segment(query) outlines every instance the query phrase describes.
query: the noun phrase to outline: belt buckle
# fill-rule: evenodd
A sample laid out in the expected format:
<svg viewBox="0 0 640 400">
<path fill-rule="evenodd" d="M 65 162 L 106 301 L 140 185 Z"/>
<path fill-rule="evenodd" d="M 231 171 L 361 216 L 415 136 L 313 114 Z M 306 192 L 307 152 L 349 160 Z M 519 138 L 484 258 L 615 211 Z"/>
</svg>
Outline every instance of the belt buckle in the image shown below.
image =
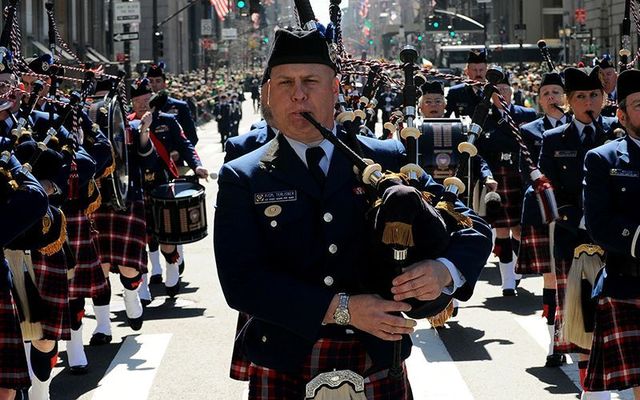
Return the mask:
<svg viewBox="0 0 640 400">
<path fill-rule="evenodd" d="M 305 391 L 305 399 L 310 400 L 318 398 L 338 398 L 361 399 L 366 400 L 364 393 L 364 378 L 358 374 L 350 370 L 338 370 L 319 374 L 306 384 Z M 337 395 L 337 397 L 333 397 L 330 393 Z M 348 386 L 341 388 L 345 384 Z"/>
<path fill-rule="evenodd" d="M 511 161 L 511 158 L 512 154 L 510 153 L 501 153 L 501 161 Z"/>
</svg>

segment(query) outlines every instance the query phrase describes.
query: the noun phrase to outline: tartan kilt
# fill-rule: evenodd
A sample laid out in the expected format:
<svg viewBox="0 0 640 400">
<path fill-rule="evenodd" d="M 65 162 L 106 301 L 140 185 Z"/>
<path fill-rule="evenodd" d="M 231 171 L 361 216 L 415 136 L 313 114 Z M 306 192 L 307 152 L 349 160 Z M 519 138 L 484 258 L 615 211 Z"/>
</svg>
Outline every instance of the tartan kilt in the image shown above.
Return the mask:
<svg viewBox="0 0 640 400">
<path fill-rule="evenodd" d="M 9 286 L 11 282 L 7 282 L 7 285 L 0 283 L 0 388 L 19 389 L 30 387 L 30 381 L 18 316 Z M 0 263 L 0 276 L 8 276 L 9 272 L 5 261 L 3 259 Z"/>
<path fill-rule="evenodd" d="M 517 168 L 504 167 L 504 166 L 493 172 L 493 177 L 498 183 L 498 187 L 496 191 L 501 197 L 502 213 L 491 225 L 495 228 L 506 228 L 518 226 L 520 224 L 523 202 L 523 182 Z"/>
<path fill-rule="evenodd" d="M 88 298 L 97 297 L 102 294 L 107 290 L 108 285 L 101 266 L 101 262 L 99 258 L 94 240 L 95 231 L 92 229 L 90 219 L 80 210 L 70 210 L 64 214 L 67 216 L 67 233 L 70 246 L 74 253 L 76 261 L 73 278 L 69 281 L 69 298 Z"/>
<path fill-rule="evenodd" d="M 537 225 L 533 226 L 522 226 L 521 238 L 519 254 L 516 267 L 516 273 L 523 274 L 542 274 L 552 272 L 551 259 L 551 254 L 549 230 L 549 225 Z"/>
<path fill-rule="evenodd" d="M 111 272 L 118 273 L 118 266 L 134 268 L 142 273 L 147 273 L 146 230 L 144 201 L 140 200 L 132 203 L 126 212 L 122 213 L 114 210 L 108 206 L 101 206 L 93 215 L 95 228 L 98 232 L 97 243 L 98 254 L 102 263 L 111 263 Z"/>
<path fill-rule="evenodd" d="M 240 312 L 238 316 L 235 339 L 231 360 L 230 371 L 229 371 L 231 379 L 242 381 L 249 381 L 249 369 L 251 362 L 244 353 L 243 340 L 243 329 L 250 320 L 250 316 L 246 313 Z"/>
<path fill-rule="evenodd" d="M 558 334 L 562 331 L 563 317 L 563 313 L 566 291 L 568 276 L 573 261 L 573 257 L 568 259 L 555 259 L 556 285 L 556 299 L 557 307 L 556 307 L 555 322 L 554 353 L 576 353 L 589 354 L 589 351 L 562 339 Z"/>
<path fill-rule="evenodd" d="M 262 367 L 252 363 L 249 368 L 249 400 L 300 400 L 305 398 L 305 385 L 314 377 L 320 373 L 336 370 L 348 369 L 364 376 L 365 371 L 371 367 L 371 362 L 361 343 L 355 340 L 342 340 L 320 339 L 316 343 L 306 360 L 299 375 L 288 374 L 279 372 L 273 369 Z M 365 395 L 368 400 L 409 400 L 413 399 L 404 362 L 403 364 L 404 379 L 397 380 L 387 377 L 388 369 L 376 372 L 365 377 Z"/>
<path fill-rule="evenodd" d="M 37 288 L 47 308 L 47 313 L 41 322 L 43 331 L 43 339 L 52 340 L 70 340 L 69 286 L 68 281 L 68 275 L 67 258 L 63 249 L 50 256 L 46 256 L 37 251 L 32 251 L 31 256 L 33 264 Z"/>
<path fill-rule="evenodd" d="M 586 389 L 592 391 L 615 390 L 623 390 L 640 385 L 640 299 L 621 300 L 608 297 L 600 297 L 596 309 L 594 336 L 589 363 L 584 385 Z"/>
</svg>

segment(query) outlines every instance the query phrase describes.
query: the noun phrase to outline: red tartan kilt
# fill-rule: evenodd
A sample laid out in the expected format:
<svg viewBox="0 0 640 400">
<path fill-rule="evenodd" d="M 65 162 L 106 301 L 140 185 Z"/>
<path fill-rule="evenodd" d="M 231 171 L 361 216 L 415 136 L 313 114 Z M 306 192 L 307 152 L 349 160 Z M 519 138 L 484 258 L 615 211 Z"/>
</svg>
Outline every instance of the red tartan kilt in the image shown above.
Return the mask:
<svg viewBox="0 0 640 400">
<path fill-rule="evenodd" d="M 70 245 L 74 253 L 76 261 L 73 278 L 69 283 L 69 298 L 89 298 L 96 297 L 104 293 L 107 289 L 107 282 L 102 269 L 100 260 L 98 256 L 96 246 L 93 239 L 94 233 L 91 228 L 91 223 L 88 217 L 81 211 L 73 211 L 65 214 L 67 217 L 67 232 Z"/>
<path fill-rule="evenodd" d="M 307 382 L 320 373 L 336 370 L 348 369 L 362 375 L 372 365 L 360 341 L 348 340 L 342 341 L 326 339 L 320 339 L 315 345 L 306 360 L 300 375 L 285 374 L 275 370 L 251 364 L 249 370 L 249 400 L 299 400 L 305 398 L 305 387 Z M 412 400 L 411 390 L 405 367 L 403 362 L 404 379 L 396 380 L 387 377 L 388 370 L 379 371 L 371 375 L 365 376 L 365 395 L 368 400 Z"/>
<path fill-rule="evenodd" d="M 230 377 L 235 380 L 242 381 L 249 381 L 249 369 L 251 362 L 244 353 L 243 344 L 243 329 L 248 322 L 250 317 L 247 313 L 240 312 L 238 316 L 234 346 L 232 354 L 230 370 Z"/>
<path fill-rule="evenodd" d="M 37 288 L 47 308 L 47 313 L 42 321 L 44 339 L 53 340 L 70 340 L 69 288 L 68 281 L 68 277 L 67 258 L 63 250 L 62 250 L 50 256 L 45 256 L 37 251 L 32 251 L 31 256 L 33 264 Z"/>
<path fill-rule="evenodd" d="M 143 273 L 147 272 L 146 232 L 145 211 L 144 202 L 140 200 L 132 203 L 127 211 L 123 213 L 117 212 L 107 206 L 100 207 L 97 212 L 93 214 L 94 225 L 98 233 L 97 242 L 98 254 L 102 263 L 110 263 L 112 272 L 117 272 L 117 266 L 121 266 L 133 268 Z"/>
<path fill-rule="evenodd" d="M 579 353 L 588 354 L 589 351 L 581 348 L 574 344 L 561 339 L 558 334 L 561 330 L 564 319 L 563 318 L 563 310 L 565 297 L 566 293 L 567 281 L 573 258 L 567 259 L 556 259 L 555 271 L 556 273 L 556 299 L 557 305 L 555 317 L 555 331 L 556 333 L 554 341 L 554 353 Z"/>
<path fill-rule="evenodd" d="M 498 187 L 496 191 L 501 197 L 502 213 L 491 225 L 495 228 L 506 228 L 518 226 L 520 223 L 523 201 L 523 192 L 522 194 L 523 183 L 517 167 L 500 167 L 498 170 L 493 172 L 493 177 L 498 183 Z"/>
<path fill-rule="evenodd" d="M 594 338 L 584 387 L 591 391 L 616 390 L 623 390 L 633 387 L 640 386 L 640 299 L 619 300 L 608 297 L 599 298 L 596 310 Z"/>
<path fill-rule="evenodd" d="M 519 255 L 517 260 L 516 273 L 523 274 L 542 274 L 552 272 L 551 261 L 551 255 L 549 229 L 549 225 L 537 225 L 535 226 L 526 226 L 522 228 Z"/>
<path fill-rule="evenodd" d="M 0 388 L 18 389 L 30 387 L 30 382 L 22 337 L 20 330 L 18 317 L 10 290 L 4 282 L 0 282 Z M 8 274 L 6 262 L 3 259 L 0 263 L 0 275 L 4 277 Z"/>
</svg>

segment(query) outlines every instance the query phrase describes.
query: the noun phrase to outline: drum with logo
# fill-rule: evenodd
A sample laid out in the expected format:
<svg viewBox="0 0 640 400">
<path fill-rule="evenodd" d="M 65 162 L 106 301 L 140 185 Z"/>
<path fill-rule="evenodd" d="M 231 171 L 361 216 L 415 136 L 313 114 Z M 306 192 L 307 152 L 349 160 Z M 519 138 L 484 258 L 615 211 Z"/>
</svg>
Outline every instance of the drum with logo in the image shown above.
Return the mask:
<svg viewBox="0 0 640 400">
<path fill-rule="evenodd" d="M 198 241 L 207 236 L 207 225 L 205 188 L 200 184 L 186 180 L 176 180 L 170 183 L 156 187 L 150 194 L 152 212 L 154 223 L 154 232 L 159 242 L 167 244 L 184 244 Z"/>
<path fill-rule="evenodd" d="M 447 178 L 455 175 L 459 157 L 458 144 L 467 140 L 463 122 L 459 119 L 424 119 L 421 128 L 422 134 L 419 139 L 419 162 L 421 167 L 427 172 L 437 181 L 441 183 Z"/>
</svg>

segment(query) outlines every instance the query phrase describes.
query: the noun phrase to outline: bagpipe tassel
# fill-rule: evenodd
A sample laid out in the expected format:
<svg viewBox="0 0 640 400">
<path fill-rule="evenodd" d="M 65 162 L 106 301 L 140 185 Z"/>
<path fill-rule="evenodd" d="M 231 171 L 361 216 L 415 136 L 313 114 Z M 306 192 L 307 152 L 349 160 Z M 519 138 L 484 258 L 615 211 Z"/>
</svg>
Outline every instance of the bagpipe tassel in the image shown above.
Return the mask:
<svg viewBox="0 0 640 400">
<path fill-rule="evenodd" d="M 389 245 L 396 245 L 406 247 L 413 247 L 415 244 L 413 236 L 412 225 L 407 223 L 399 222 L 386 222 L 385 225 L 382 238 L 383 243 Z"/>
<path fill-rule="evenodd" d="M 538 170 L 536 169 L 530 173 L 535 190 L 536 196 L 543 220 L 547 224 L 558 219 L 559 215 L 554 192 L 551 181 Z"/>
</svg>

